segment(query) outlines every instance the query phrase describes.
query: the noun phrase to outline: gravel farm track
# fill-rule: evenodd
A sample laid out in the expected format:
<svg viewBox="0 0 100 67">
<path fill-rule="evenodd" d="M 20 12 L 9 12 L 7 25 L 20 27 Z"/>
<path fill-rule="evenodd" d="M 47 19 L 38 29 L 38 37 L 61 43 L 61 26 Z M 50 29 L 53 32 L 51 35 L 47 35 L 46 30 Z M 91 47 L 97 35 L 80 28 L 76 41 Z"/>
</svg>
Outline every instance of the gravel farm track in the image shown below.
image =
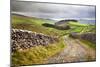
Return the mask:
<svg viewBox="0 0 100 67">
<path fill-rule="evenodd" d="M 67 36 L 64 36 L 64 43 L 67 45 L 64 49 L 64 50 L 57 54 L 51 57 L 44 62 L 47 63 L 63 63 L 76 62 L 90 61 L 95 61 L 96 59 L 96 50 L 91 48 L 80 41 L 81 40 L 71 38 Z"/>
</svg>

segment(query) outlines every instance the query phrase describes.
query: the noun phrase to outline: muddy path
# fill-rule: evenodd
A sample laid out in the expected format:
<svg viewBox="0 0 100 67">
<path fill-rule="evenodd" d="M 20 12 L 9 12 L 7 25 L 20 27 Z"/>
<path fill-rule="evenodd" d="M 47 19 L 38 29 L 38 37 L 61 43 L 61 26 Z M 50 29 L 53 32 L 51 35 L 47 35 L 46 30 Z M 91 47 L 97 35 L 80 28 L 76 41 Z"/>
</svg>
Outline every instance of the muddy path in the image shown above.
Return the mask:
<svg viewBox="0 0 100 67">
<path fill-rule="evenodd" d="M 81 40 L 71 38 L 67 36 L 64 36 L 64 43 L 67 45 L 65 49 L 59 53 L 51 57 L 47 60 L 46 59 L 45 63 L 59 63 L 72 62 L 76 62 L 89 61 L 95 61 L 96 55 L 95 56 L 96 52 L 94 49 L 93 49 L 89 47 L 80 41 Z"/>
</svg>

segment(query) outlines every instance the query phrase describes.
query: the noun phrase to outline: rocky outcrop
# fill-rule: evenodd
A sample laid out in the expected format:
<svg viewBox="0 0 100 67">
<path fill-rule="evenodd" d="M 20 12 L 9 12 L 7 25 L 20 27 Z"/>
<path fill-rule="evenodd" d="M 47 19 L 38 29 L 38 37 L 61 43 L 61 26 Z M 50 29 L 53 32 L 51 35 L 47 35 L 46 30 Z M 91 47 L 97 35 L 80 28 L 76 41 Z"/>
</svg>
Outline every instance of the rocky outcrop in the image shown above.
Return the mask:
<svg viewBox="0 0 100 67">
<path fill-rule="evenodd" d="M 58 38 L 56 37 L 54 37 L 42 34 L 43 33 L 38 33 L 25 30 L 16 29 L 12 29 L 11 34 L 11 38 L 12 46 L 11 44 L 12 50 L 12 51 L 19 50 L 17 49 L 22 50 L 26 49 L 36 46 L 41 45 L 46 46 L 46 45 L 54 43 L 58 41 Z"/>
</svg>

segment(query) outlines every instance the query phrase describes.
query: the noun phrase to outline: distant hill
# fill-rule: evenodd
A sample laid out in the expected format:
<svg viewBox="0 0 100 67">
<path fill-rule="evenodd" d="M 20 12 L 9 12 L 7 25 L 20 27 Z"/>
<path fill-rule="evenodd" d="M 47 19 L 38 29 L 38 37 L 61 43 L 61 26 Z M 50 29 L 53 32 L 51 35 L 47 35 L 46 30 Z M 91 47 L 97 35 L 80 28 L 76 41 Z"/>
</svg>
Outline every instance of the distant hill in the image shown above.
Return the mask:
<svg viewBox="0 0 100 67">
<path fill-rule="evenodd" d="M 23 17 L 24 18 L 28 18 L 40 20 L 47 21 L 48 22 L 49 21 L 54 22 L 54 20 L 50 19 L 41 18 L 32 16 L 26 16 L 21 14 L 11 13 L 12 16 Z"/>
<path fill-rule="evenodd" d="M 21 17 L 32 18 L 36 18 L 34 17 L 26 16 L 21 14 L 11 13 L 11 16 L 16 16 Z"/>
<path fill-rule="evenodd" d="M 55 23 L 57 25 L 61 24 L 65 24 L 69 22 L 78 22 L 78 20 L 70 19 L 68 20 L 62 20 Z"/>
<path fill-rule="evenodd" d="M 55 23 L 55 26 L 60 29 L 66 29 L 64 30 L 69 29 L 70 29 L 70 26 L 67 24 L 70 22 L 79 22 L 76 20 L 71 19 L 69 20 L 62 20 Z"/>
</svg>

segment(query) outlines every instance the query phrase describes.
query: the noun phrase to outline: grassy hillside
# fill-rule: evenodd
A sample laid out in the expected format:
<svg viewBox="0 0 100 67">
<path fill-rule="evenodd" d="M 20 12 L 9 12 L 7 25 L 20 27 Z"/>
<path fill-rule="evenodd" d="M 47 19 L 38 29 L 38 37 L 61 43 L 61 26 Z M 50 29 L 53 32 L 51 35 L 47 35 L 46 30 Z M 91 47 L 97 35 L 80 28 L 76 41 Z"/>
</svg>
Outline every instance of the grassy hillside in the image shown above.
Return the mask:
<svg viewBox="0 0 100 67">
<path fill-rule="evenodd" d="M 91 32 L 95 33 L 96 29 L 95 31 L 95 25 L 84 24 L 80 24 L 78 21 L 78 23 L 70 22 L 67 24 L 71 26 L 70 32 L 71 30 L 71 32 L 75 32 L 82 33 Z"/>
<path fill-rule="evenodd" d="M 59 42 L 52 44 L 51 44 L 47 46 L 40 46 L 42 45 L 34 47 L 30 49 L 24 51 L 24 53 L 22 50 L 22 52 L 18 50 L 12 54 L 12 64 L 17 66 L 18 65 L 22 65 L 37 64 L 42 64 L 45 59 L 49 58 L 49 57 L 54 55 L 59 52 L 63 50 L 66 46 L 63 42 L 63 40 L 64 39 L 60 38 L 61 40 Z M 52 36 L 56 36 L 63 32 L 64 31 L 57 30 L 53 28 L 45 27 L 41 24 L 48 23 L 53 24 L 53 21 L 41 19 L 40 18 L 28 17 L 16 15 L 12 15 L 12 21 L 11 25 L 12 23 L 12 28 L 18 29 L 29 30 L 34 32 L 41 33 Z"/>
<path fill-rule="evenodd" d="M 52 21 L 50 21 L 42 19 L 31 17 L 33 18 L 21 16 L 16 15 L 12 15 L 12 28 L 22 29 L 29 30 L 34 32 L 34 31 L 39 33 L 43 33 L 49 35 L 58 35 L 58 31 L 59 33 L 60 31 L 53 28 L 44 27 L 42 24 L 46 23 L 53 24 L 55 23 Z M 62 30 L 61 32 L 63 32 Z"/>
<path fill-rule="evenodd" d="M 53 35 L 57 36 L 58 34 L 58 36 L 62 34 L 73 32 L 86 32 L 90 31 L 91 32 L 95 32 L 95 27 L 94 25 L 82 24 L 81 25 L 78 21 L 77 23 L 71 22 L 67 23 L 70 27 L 71 25 L 71 29 L 67 30 L 62 30 L 56 29 L 52 27 L 47 27 L 42 25 L 45 23 L 46 23 L 54 25 L 55 22 L 50 20 L 40 19 L 42 18 L 28 17 L 16 15 L 12 15 L 12 26 L 13 28 L 22 29 L 29 30 L 34 32 L 34 31 L 39 33 L 43 33 L 49 35 Z M 94 30 L 92 30 L 93 28 Z"/>
</svg>

